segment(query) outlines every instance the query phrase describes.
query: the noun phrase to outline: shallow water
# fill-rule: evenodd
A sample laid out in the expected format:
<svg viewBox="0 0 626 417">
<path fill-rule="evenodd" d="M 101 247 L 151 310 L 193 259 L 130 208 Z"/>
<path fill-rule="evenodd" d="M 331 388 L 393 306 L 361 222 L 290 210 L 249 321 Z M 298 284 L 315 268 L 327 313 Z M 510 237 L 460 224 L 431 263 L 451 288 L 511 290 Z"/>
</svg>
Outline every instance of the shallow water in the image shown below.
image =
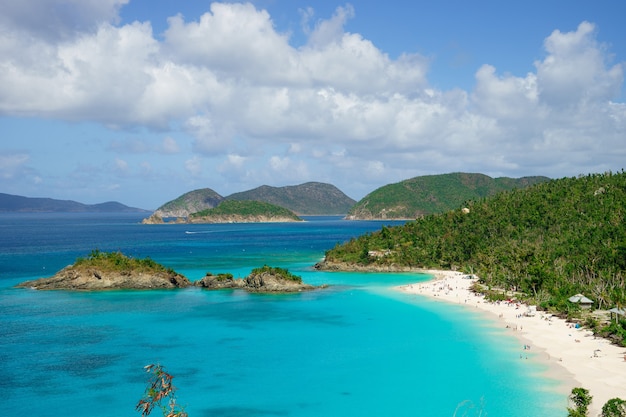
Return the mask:
<svg viewBox="0 0 626 417">
<path fill-rule="evenodd" d="M 310 268 L 328 248 L 359 234 L 380 228 L 380 222 L 351 222 L 325 217 L 298 224 L 206 225 L 140 225 L 138 215 L 109 215 L 9 214 L 0 216 L 0 365 L 3 376 L 0 383 L 10 410 L 32 416 L 103 416 L 140 415 L 133 409 L 145 389 L 144 364 L 159 363 L 175 376 L 179 403 L 185 404 L 190 416 L 402 416 L 451 416 L 455 415 L 503 417 L 564 416 L 567 403 L 556 382 L 546 379 L 536 361 L 519 360 L 520 344 L 475 311 L 393 291 L 392 286 L 429 278 L 419 274 L 375 274 L 318 272 Z M 93 249 L 118 250 L 137 257 L 148 256 L 196 280 L 208 272 L 231 272 L 240 277 L 262 264 L 285 267 L 312 284 L 331 284 L 326 290 L 289 295 L 261 295 L 229 290 L 213 292 L 197 289 L 166 291 L 120 291 L 93 293 L 45 292 L 11 288 L 17 282 L 51 274 Z"/>
</svg>

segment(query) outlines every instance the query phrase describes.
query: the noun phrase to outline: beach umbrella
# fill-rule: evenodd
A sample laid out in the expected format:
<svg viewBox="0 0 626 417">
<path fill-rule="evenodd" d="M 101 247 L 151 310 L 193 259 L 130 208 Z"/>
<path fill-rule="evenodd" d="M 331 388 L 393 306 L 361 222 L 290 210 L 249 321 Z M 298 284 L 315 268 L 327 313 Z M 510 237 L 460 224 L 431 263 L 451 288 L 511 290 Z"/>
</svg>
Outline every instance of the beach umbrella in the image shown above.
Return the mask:
<svg viewBox="0 0 626 417">
<path fill-rule="evenodd" d="M 568 299 L 569 301 L 573 303 L 586 304 L 591 304 L 594 302 L 593 301 L 581 294 L 576 294 Z"/>
</svg>

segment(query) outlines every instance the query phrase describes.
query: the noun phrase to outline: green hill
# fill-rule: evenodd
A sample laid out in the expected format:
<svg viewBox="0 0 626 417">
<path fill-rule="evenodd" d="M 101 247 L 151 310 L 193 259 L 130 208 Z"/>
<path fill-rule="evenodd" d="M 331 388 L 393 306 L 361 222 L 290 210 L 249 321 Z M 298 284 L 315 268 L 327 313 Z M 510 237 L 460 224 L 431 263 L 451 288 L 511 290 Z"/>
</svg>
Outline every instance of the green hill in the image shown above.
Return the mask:
<svg viewBox="0 0 626 417">
<path fill-rule="evenodd" d="M 188 217 L 188 221 L 192 223 L 228 223 L 235 222 L 239 223 L 244 222 L 277 222 L 300 221 L 301 219 L 293 212 L 285 208 L 264 202 L 256 201 L 223 200 L 217 207 L 203 210 L 192 214 Z"/>
<path fill-rule="evenodd" d="M 186 218 L 191 214 L 199 211 L 216 207 L 216 206 L 225 199 L 211 188 L 204 188 L 185 193 L 179 197 L 160 206 L 153 214 L 161 218 L 171 217 Z"/>
<path fill-rule="evenodd" d="M 330 184 L 315 182 L 310 182 L 295 186 L 273 187 L 265 185 L 248 191 L 233 194 L 225 198 L 228 200 L 251 200 L 262 201 L 287 208 L 300 215 L 322 215 L 345 214 L 354 205 L 355 201 L 347 196 L 336 187 Z"/>
<path fill-rule="evenodd" d="M 387 185 L 377 189 L 366 196 L 350 209 L 348 213 L 348 219 L 414 219 L 429 214 L 438 213 L 457 208 L 467 200 L 490 196 L 500 192 L 517 188 L 522 188 L 536 183 L 548 181 L 548 177 L 527 177 L 516 179 L 503 177 L 495 179 L 482 174 L 466 173 L 451 173 L 449 174 L 422 176 Z"/>
<path fill-rule="evenodd" d="M 565 178 L 542 183 L 467 202 L 465 207 L 439 214 L 430 215 L 397 227 L 388 227 L 337 246 L 326 253 L 326 266 L 345 263 L 369 266 L 385 265 L 408 266 L 417 268 L 462 269 L 469 273 L 477 273 L 488 286 L 524 293 L 536 305 L 568 312 L 573 308 L 567 301 L 568 297 L 581 292 L 594 301 L 597 307 L 603 309 L 626 305 L 626 188 L 626 172 L 617 173 L 593 174 L 576 178 Z M 626 330 L 623 335 L 626 342 Z"/>
</svg>

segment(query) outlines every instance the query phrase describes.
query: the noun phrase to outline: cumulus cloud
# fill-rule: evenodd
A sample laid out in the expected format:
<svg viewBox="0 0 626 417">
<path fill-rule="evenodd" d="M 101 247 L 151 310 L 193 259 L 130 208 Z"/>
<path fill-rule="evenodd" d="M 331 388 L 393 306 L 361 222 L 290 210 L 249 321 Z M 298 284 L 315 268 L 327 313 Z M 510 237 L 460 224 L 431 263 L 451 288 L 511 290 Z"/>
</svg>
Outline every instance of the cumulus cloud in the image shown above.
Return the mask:
<svg viewBox="0 0 626 417">
<path fill-rule="evenodd" d="M 588 22 L 582 22 L 574 32 L 563 33 L 556 29 L 545 41 L 544 46 L 549 55 L 543 61 L 535 63 L 540 89 L 541 98 L 547 103 L 552 105 L 569 107 L 583 104 L 609 100 L 618 95 L 623 81 L 623 65 L 619 64 L 607 67 L 607 54 L 604 46 L 599 44 L 595 38 L 595 26 Z"/>
<path fill-rule="evenodd" d="M 303 20 L 302 21 L 303 30 L 309 35 L 308 44 L 314 47 L 322 48 L 331 44 L 340 42 L 344 35 L 344 27 L 347 21 L 355 16 L 354 7 L 348 4 L 344 7 L 338 7 L 333 15 L 330 19 L 317 21 L 314 28 L 311 29 L 309 22 L 315 14 L 313 8 L 308 8 L 302 11 Z"/>
<path fill-rule="evenodd" d="M 196 177 L 201 176 L 203 170 L 201 158 L 197 156 L 195 156 L 185 161 L 185 168 L 189 174 L 193 177 Z"/>
<path fill-rule="evenodd" d="M 331 17 L 313 22 L 313 10 L 303 10 L 303 27 L 309 40 L 297 48 L 290 44 L 290 34 L 278 32 L 269 13 L 248 3 L 212 3 L 209 10 L 194 20 L 179 15 L 170 17 L 162 37 L 155 37 L 150 22 L 137 22 L 121 26 L 116 23 L 117 11 L 127 0 L 56 2 L 52 0 L 37 0 L 44 11 L 65 4 L 82 3 L 76 18 L 60 13 L 65 23 L 53 25 L 57 35 L 48 38 L 36 30 L 38 16 L 25 17 L 23 5 L 12 5 L 0 22 L 0 114 L 98 122 L 115 129 L 142 126 L 168 133 L 178 129 L 192 138 L 194 156 L 188 158 L 184 168 L 191 176 L 202 176 L 210 168 L 219 173 L 257 179 L 271 171 L 279 178 L 290 172 L 312 177 L 323 171 L 336 173 L 347 182 L 364 175 L 397 180 L 410 176 L 458 170 L 512 175 L 533 173 L 551 175 L 578 169 L 587 171 L 617 164 L 614 156 L 604 153 L 607 162 L 594 162 L 599 147 L 623 146 L 626 112 L 624 103 L 613 102 L 623 85 L 623 63 L 610 63 L 608 48 L 597 41 L 595 25 L 583 21 L 575 30 L 548 34 L 544 42 L 545 56 L 535 63 L 535 72 L 510 75 L 487 63 L 476 70 L 474 90 L 437 90 L 428 84 L 429 58 L 409 52 L 392 59 L 361 34 L 345 32 L 346 22 L 358 16 L 351 6 L 339 7 Z M 145 149 L 165 153 L 179 153 L 180 147 L 169 135 L 162 142 Z M 569 166 L 555 166 L 555 153 L 572 161 Z M 217 162 L 203 170 L 202 158 L 215 158 Z"/>
<path fill-rule="evenodd" d="M 163 139 L 160 149 L 161 152 L 167 154 L 175 154 L 180 152 L 180 148 L 176 140 L 168 136 Z"/>
<path fill-rule="evenodd" d="M 0 153 L 0 177 L 6 179 L 11 179 L 15 177 L 24 168 L 26 163 L 30 158 L 27 153 L 22 153 L 12 152 L 10 153 Z"/>
</svg>

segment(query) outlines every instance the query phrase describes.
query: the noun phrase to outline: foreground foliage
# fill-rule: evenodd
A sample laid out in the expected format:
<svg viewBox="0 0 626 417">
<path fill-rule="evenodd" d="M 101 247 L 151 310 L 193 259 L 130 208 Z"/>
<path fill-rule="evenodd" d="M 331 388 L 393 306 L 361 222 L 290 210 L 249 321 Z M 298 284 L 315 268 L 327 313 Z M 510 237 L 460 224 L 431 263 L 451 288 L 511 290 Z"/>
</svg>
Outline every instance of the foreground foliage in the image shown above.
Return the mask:
<svg viewBox="0 0 626 417">
<path fill-rule="evenodd" d="M 572 391 L 569 397 L 570 401 L 574 404 L 574 408 L 568 407 L 568 417 L 584 417 L 588 415 L 588 408 L 592 401 L 592 397 L 587 389 L 581 387 L 577 387 L 572 389 Z"/>
<path fill-rule="evenodd" d="M 603 309 L 626 305 L 626 228 L 624 224 L 626 212 L 626 172 L 593 174 L 576 178 L 564 178 L 498 194 L 492 197 L 467 202 L 456 210 L 425 217 L 398 227 L 387 227 L 337 246 L 326 253 L 326 260 L 367 265 L 388 265 L 392 264 L 422 268 L 459 269 L 478 274 L 487 286 L 523 293 L 535 304 L 567 313 L 576 308 L 566 301 L 572 295 L 582 293 L 595 301 L 595 307 Z M 626 324 L 623 320 L 613 324 L 622 342 L 626 344 L 626 331 L 621 331 Z"/>
<path fill-rule="evenodd" d="M 618 398 L 614 398 L 607 401 L 604 405 L 602 409 L 601 417 L 626 417 L 626 400 Z"/>
<path fill-rule="evenodd" d="M 175 394 L 176 388 L 172 383 L 173 376 L 164 371 L 163 366 L 151 364 L 144 368 L 150 375 L 144 396 L 136 406 L 136 410 L 141 412 L 142 417 L 148 416 L 152 411 L 155 406 L 159 406 L 162 410 L 165 417 L 188 417 L 188 415 L 181 407 L 176 404 L 176 399 Z M 166 405 L 162 404 L 167 401 Z"/>
</svg>

